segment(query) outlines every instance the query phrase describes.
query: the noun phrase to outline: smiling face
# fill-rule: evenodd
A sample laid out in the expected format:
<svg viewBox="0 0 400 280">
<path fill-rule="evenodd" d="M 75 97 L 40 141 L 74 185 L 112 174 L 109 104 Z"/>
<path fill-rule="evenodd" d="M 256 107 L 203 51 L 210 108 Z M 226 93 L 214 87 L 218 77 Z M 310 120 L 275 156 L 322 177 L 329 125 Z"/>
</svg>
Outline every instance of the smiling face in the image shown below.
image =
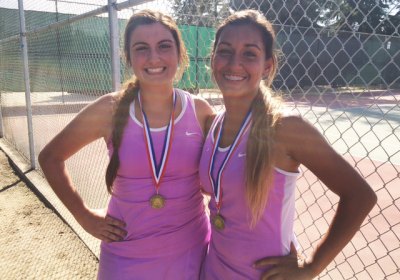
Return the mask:
<svg viewBox="0 0 400 280">
<path fill-rule="evenodd" d="M 242 24 L 240 25 L 227 25 L 222 31 L 214 48 L 211 64 L 214 77 L 224 97 L 241 97 L 245 96 L 254 97 L 257 93 L 260 85 L 260 81 L 267 75 L 271 66 L 271 59 L 266 58 L 265 48 L 260 31 L 252 25 L 248 24 Z"/>
<path fill-rule="evenodd" d="M 179 58 L 177 45 L 173 36 L 170 30 L 160 23 L 154 23 L 150 24 L 144 24 L 136 27 L 130 35 L 129 51 L 130 53 L 130 63 L 133 71 L 140 83 L 141 87 L 150 86 L 163 86 L 161 85 L 171 86 L 178 68 Z"/>
</svg>

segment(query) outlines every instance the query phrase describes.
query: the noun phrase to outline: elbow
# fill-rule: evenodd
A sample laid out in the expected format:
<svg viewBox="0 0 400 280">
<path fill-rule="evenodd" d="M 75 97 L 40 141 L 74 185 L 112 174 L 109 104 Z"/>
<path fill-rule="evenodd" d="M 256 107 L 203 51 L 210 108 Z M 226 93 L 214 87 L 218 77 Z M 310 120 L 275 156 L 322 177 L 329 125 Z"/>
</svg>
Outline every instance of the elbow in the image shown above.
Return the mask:
<svg viewBox="0 0 400 280">
<path fill-rule="evenodd" d="M 41 168 L 44 172 L 46 170 L 46 166 L 52 161 L 53 155 L 52 157 L 53 153 L 46 147 L 39 153 L 38 157 L 38 161 Z"/>
<path fill-rule="evenodd" d="M 44 148 L 39 154 L 38 157 L 38 161 L 41 168 L 43 169 L 44 166 L 47 158 L 48 158 L 47 152 L 46 152 Z"/>
<path fill-rule="evenodd" d="M 376 193 L 371 189 L 369 189 L 368 198 L 366 200 L 368 201 L 369 207 L 369 211 L 371 211 L 373 207 L 377 204 L 378 199 Z"/>
<path fill-rule="evenodd" d="M 340 197 L 340 201 L 346 205 L 348 211 L 353 213 L 357 213 L 365 218 L 367 216 L 377 203 L 377 196 L 373 189 L 368 185 L 366 183 L 364 188 L 359 188 L 356 190 L 351 192 L 346 195 Z"/>
<path fill-rule="evenodd" d="M 377 196 L 375 192 L 374 192 L 372 188 L 368 187 L 367 189 L 357 195 L 358 200 L 354 200 L 355 196 L 353 199 L 353 203 L 357 201 L 359 202 L 354 205 L 358 205 L 358 209 L 366 215 L 372 210 L 377 203 Z"/>
</svg>

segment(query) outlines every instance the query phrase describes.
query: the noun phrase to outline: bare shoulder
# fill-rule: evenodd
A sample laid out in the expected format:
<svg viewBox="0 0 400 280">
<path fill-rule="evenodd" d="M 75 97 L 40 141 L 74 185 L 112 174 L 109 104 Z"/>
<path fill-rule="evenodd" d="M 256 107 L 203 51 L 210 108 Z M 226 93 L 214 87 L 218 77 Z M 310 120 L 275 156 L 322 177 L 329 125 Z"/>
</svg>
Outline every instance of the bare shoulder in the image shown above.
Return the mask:
<svg viewBox="0 0 400 280">
<path fill-rule="evenodd" d="M 215 113 L 214 110 L 207 101 L 203 98 L 199 96 L 195 96 L 193 95 L 194 104 L 195 104 L 196 115 L 203 132 L 204 136 L 208 131 L 209 125 L 211 123 L 210 121 L 213 117 Z"/>
<path fill-rule="evenodd" d="M 310 122 L 299 115 L 283 115 L 280 119 L 278 124 L 276 128 L 276 136 L 278 140 L 285 140 L 289 141 L 300 140 L 304 137 L 309 137 L 308 133 L 315 134 L 320 134 L 317 130 Z"/>
<path fill-rule="evenodd" d="M 352 174 L 348 176 L 355 176 L 355 173 L 349 165 L 339 153 L 335 151 L 335 150 L 325 138 L 325 137 L 315 126 L 301 116 L 284 116 L 277 127 L 276 134 L 276 142 L 283 147 L 287 154 L 296 162 L 305 166 L 311 171 L 331 189 L 339 190 L 338 184 L 333 183 L 333 178 L 331 175 L 337 172 Z"/>
<path fill-rule="evenodd" d="M 194 95 L 192 95 L 195 105 L 197 114 L 202 113 L 208 115 L 214 114 L 213 113 L 214 111 L 210 104 L 202 97 Z"/>
<path fill-rule="evenodd" d="M 371 190 L 366 182 L 360 175 L 334 148 L 327 140 L 323 134 L 312 124 L 301 116 L 288 116 L 282 118 L 276 130 L 276 143 L 282 144 L 290 157 L 299 164 L 303 165 L 313 173 L 331 190 L 340 196 L 357 195 L 363 193 L 369 194 Z"/>
<path fill-rule="evenodd" d="M 100 111 L 105 114 L 103 115 L 109 116 L 107 115 L 112 115 L 115 110 L 117 105 L 120 98 L 121 93 L 117 92 L 113 92 L 104 95 L 98 98 L 87 106 L 84 110 L 95 111 Z"/>
<path fill-rule="evenodd" d="M 109 93 L 102 96 L 98 98 L 89 104 L 81 110 L 74 120 L 75 121 L 83 121 L 88 122 L 95 126 L 99 125 L 103 127 L 111 125 L 112 119 L 120 98 L 120 93 L 116 92 L 112 92 L 114 93 Z"/>
<path fill-rule="evenodd" d="M 40 158 L 47 158 L 52 157 L 61 160 L 65 160 L 74 154 L 82 148 L 97 139 L 102 138 L 107 139 L 111 133 L 113 113 L 118 94 L 117 96 L 114 92 L 100 97 L 83 108 L 65 128 L 56 135 L 43 149 L 40 154 Z"/>
<path fill-rule="evenodd" d="M 276 142 L 283 146 L 289 155 L 300 163 L 304 163 L 310 156 L 317 155 L 322 152 L 327 153 L 333 153 L 334 151 L 323 135 L 319 132 L 317 128 L 307 120 L 298 115 L 292 115 L 288 116 L 283 116 L 280 120 L 279 124 L 277 125 L 275 138 Z"/>
<path fill-rule="evenodd" d="M 300 115 L 294 114 L 290 114 L 292 115 L 283 115 L 281 116 L 279 125 L 283 127 L 284 128 L 290 128 L 292 129 L 303 128 L 303 126 L 312 126 L 309 122 L 309 121 L 305 119 Z"/>
<path fill-rule="evenodd" d="M 60 140 L 63 144 L 74 137 L 78 140 L 74 140 L 74 142 L 79 142 L 77 146 L 83 145 L 100 138 L 108 139 L 112 130 L 112 121 L 114 112 L 118 101 L 119 93 L 109 93 L 98 98 L 83 108 L 65 128 L 55 137 Z M 78 138 L 75 137 L 77 135 L 81 136 Z"/>
</svg>

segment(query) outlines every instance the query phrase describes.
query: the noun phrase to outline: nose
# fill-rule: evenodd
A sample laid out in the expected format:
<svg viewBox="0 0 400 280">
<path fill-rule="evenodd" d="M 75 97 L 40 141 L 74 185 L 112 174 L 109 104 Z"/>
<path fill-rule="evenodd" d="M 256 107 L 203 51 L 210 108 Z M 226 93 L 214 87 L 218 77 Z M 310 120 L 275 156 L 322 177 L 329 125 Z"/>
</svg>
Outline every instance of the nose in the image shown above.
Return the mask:
<svg viewBox="0 0 400 280">
<path fill-rule="evenodd" d="M 150 49 L 148 57 L 149 62 L 154 63 L 154 62 L 158 62 L 160 59 L 159 53 L 158 53 L 156 49 Z"/>
<path fill-rule="evenodd" d="M 228 64 L 231 68 L 239 68 L 243 65 L 241 65 L 241 61 L 239 55 L 237 54 L 232 54 L 230 58 Z"/>
</svg>

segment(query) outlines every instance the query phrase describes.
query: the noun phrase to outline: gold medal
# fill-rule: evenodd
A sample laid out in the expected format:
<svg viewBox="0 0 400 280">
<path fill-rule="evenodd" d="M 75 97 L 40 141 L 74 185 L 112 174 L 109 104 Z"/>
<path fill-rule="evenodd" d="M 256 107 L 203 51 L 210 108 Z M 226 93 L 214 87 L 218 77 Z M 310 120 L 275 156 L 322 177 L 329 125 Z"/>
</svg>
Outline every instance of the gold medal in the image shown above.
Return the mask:
<svg viewBox="0 0 400 280">
<path fill-rule="evenodd" d="M 164 207 L 165 203 L 165 198 L 162 196 L 158 194 L 154 194 L 150 199 L 150 204 L 152 208 L 156 209 L 160 209 Z"/>
<path fill-rule="evenodd" d="M 212 219 L 212 222 L 216 229 L 219 230 L 223 230 L 225 226 L 224 218 L 219 214 L 215 215 Z"/>
</svg>

